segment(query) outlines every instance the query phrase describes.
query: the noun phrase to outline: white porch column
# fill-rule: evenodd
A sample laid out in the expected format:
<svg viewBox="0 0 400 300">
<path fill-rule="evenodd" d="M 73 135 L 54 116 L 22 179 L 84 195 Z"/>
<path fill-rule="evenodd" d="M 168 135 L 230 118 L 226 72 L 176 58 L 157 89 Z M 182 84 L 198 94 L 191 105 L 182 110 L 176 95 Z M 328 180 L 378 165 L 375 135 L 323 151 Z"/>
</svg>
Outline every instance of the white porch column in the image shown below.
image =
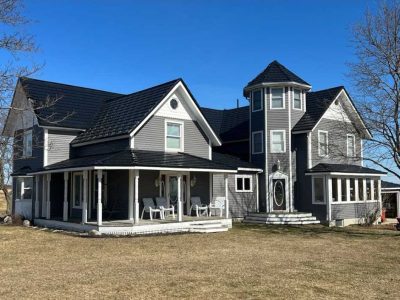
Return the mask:
<svg viewBox="0 0 400 300">
<path fill-rule="evenodd" d="M 229 217 L 229 207 L 228 190 L 228 174 L 224 174 L 224 178 L 225 192 L 225 218 L 228 219 Z"/>
<path fill-rule="evenodd" d="M 135 185 L 134 178 L 135 180 L 134 174 L 134 170 L 129 170 L 129 179 L 128 183 L 129 191 L 128 216 L 129 220 L 132 221 L 134 220 L 134 183 Z"/>
<path fill-rule="evenodd" d="M 360 200 L 359 189 L 359 182 L 357 178 L 355 178 L 354 181 L 354 187 L 355 201 L 359 201 Z"/>
<path fill-rule="evenodd" d="M 97 188 L 98 192 L 97 207 L 97 223 L 98 225 L 102 225 L 102 185 L 102 177 L 103 175 L 102 170 L 98 170 L 97 173 Z"/>
<path fill-rule="evenodd" d="M 178 222 L 182 222 L 183 218 L 183 211 L 181 195 L 181 189 L 182 175 L 178 175 L 177 180 L 177 204 L 178 218 Z"/>
<path fill-rule="evenodd" d="M 187 215 L 190 216 L 191 214 L 191 209 L 190 211 L 191 205 L 191 173 L 189 172 L 186 182 L 186 187 L 187 193 L 186 197 L 187 197 L 186 201 L 186 205 Z M 210 173 L 210 177 L 209 179 L 211 184 L 211 174 L 213 173 Z M 212 188 L 212 186 L 209 187 Z"/>
<path fill-rule="evenodd" d="M 39 177 L 40 179 L 39 175 L 36 175 L 35 178 L 35 210 L 35 218 L 39 218 Z"/>
<path fill-rule="evenodd" d="M 41 203 L 42 201 L 41 216 L 42 218 L 46 217 L 46 203 L 47 203 L 46 199 L 47 193 L 46 195 L 47 178 L 46 180 L 47 176 L 46 174 L 42 175 L 42 198 Z"/>
<path fill-rule="evenodd" d="M 139 170 L 135 170 L 134 177 L 135 177 L 134 180 L 134 223 L 137 224 L 139 223 Z"/>
<path fill-rule="evenodd" d="M 377 184 L 378 186 L 376 187 L 377 193 L 378 198 L 377 196 L 377 198 L 379 201 L 380 210 L 382 210 L 382 203 L 381 188 L 381 181 L 379 178 Z"/>
<path fill-rule="evenodd" d="M 51 173 L 50 173 L 46 175 L 47 187 L 46 189 L 47 193 L 46 214 L 46 219 L 50 219 L 51 215 L 51 209 L 50 192 L 50 187 L 51 177 Z"/>
<path fill-rule="evenodd" d="M 88 182 L 88 171 L 86 170 L 84 171 L 83 172 L 83 193 L 82 212 L 82 223 L 87 223 L 87 196 L 88 186 L 87 188 Z"/>
<path fill-rule="evenodd" d="M 64 172 L 64 194 L 63 211 L 63 221 L 67 221 L 68 219 L 68 186 L 69 174 L 68 172 Z"/>
<path fill-rule="evenodd" d="M 342 190 L 342 180 L 339 176 L 337 179 L 337 196 L 338 194 L 337 199 L 338 197 L 337 201 L 340 202 L 344 200 Z"/>
<path fill-rule="evenodd" d="M 330 226 L 330 224 L 332 217 L 331 218 L 332 212 L 331 214 L 332 209 L 331 204 L 332 206 L 332 179 L 331 177 L 327 177 L 327 216 L 328 226 Z"/>
<path fill-rule="evenodd" d="M 255 176 L 256 180 L 256 211 L 259 212 L 259 175 L 257 172 Z"/>
<path fill-rule="evenodd" d="M 362 181 L 363 187 L 363 199 L 364 201 L 368 200 L 367 197 L 367 183 L 365 178 L 363 178 L 363 183 Z"/>
</svg>

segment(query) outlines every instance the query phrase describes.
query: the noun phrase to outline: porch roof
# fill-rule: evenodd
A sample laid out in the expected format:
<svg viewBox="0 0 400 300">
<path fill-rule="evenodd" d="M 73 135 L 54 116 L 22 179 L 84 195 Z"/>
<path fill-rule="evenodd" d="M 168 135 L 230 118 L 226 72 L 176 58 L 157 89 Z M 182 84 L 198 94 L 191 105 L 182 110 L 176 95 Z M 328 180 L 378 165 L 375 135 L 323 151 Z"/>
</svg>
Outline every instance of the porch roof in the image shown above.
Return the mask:
<svg viewBox="0 0 400 300">
<path fill-rule="evenodd" d="M 332 164 L 320 163 L 305 172 L 307 175 L 324 174 L 332 174 L 341 175 L 339 174 L 348 175 L 355 174 L 359 175 L 363 175 L 363 174 L 367 175 L 382 176 L 386 175 L 386 173 L 381 171 L 357 165 L 343 164 Z"/>
<path fill-rule="evenodd" d="M 202 171 L 209 171 L 235 173 L 237 172 L 237 167 L 207 159 L 198 157 L 184 153 L 171 153 L 140 150 L 129 150 L 131 149 L 110 153 L 93 155 L 65 160 L 45 167 L 30 174 L 35 174 L 57 172 L 72 170 L 93 169 L 150 169 L 157 170 L 168 169 Z"/>
</svg>

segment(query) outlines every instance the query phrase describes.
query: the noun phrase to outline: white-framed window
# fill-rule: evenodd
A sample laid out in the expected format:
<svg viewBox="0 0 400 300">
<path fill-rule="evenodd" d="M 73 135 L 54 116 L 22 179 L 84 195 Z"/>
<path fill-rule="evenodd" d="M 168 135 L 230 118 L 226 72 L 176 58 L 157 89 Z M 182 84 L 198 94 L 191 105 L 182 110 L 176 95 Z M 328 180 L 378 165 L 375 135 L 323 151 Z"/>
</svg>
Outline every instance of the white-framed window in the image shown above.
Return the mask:
<svg viewBox="0 0 400 300">
<path fill-rule="evenodd" d="M 347 179 L 345 178 L 341 178 L 341 202 L 347 202 L 348 200 L 348 195 L 347 190 L 348 192 L 347 183 Z"/>
<path fill-rule="evenodd" d="M 252 112 L 255 112 L 260 111 L 263 109 L 262 92 L 261 90 L 256 90 L 258 91 L 253 91 L 252 96 Z"/>
<path fill-rule="evenodd" d="M 270 141 L 271 153 L 285 153 L 286 151 L 286 131 L 284 130 L 270 130 Z"/>
<path fill-rule="evenodd" d="M 339 200 L 338 181 L 339 183 L 338 178 L 332 178 L 331 183 L 332 181 L 332 202 L 338 202 Z"/>
<path fill-rule="evenodd" d="M 313 204 L 324 204 L 326 203 L 325 198 L 325 182 L 324 177 L 313 177 L 312 182 L 312 200 Z"/>
<path fill-rule="evenodd" d="M 32 155 L 32 130 L 28 130 L 24 132 L 23 137 L 23 157 L 31 157 Z"/>
<path fill-rule="evenodd" d="M 293 109 L 295 109 L 302 110 L 302 103 L 301 94 L 301 90 L 295 89 L 294 88 L 293 95 Z"/>
<path fill-rule="evenodd" d="M 235 175 L 235 191 L 238 192 L 251 192 L 253 191 L 252 184 L 252 176 L 250 175 Z"/>
<path fill-rule="evenodd" d="M 320 130 L 318 132 L 318 152 L 319 156 L 323 157 L 328 156 L 329 152 L 328 143 L 328 131 L 324 131 Z"/>
<path fill-rule="evenodd" d="M 351 134 L 347 134 L 347 156 L 350 157 L 355 157 L 355 135 Z"/>
<path fill-rule="evenodd" d="M 75 208 L 82 208 L 83 194 L 83 173 L 79 172 L 80 173 L 73 173 L 73 196 L 72 207 Z"/>
<path fill-rule="evenodd" d="M 33 177 L 17 177 L 16 180 L 17 180 L 16 187 L 16 199 L 19 200 L 30 200 L 33 198 L 32 197 Z"/>
<path fill-rule="evenodd" d="M 255 131 L 257 132 L 252 132 L 252 154 L 258 154 L 263 153 L 263 131 Z"/>
<path fill-rule="evenodd" d="M 165 123 L 165 150 L 167 151 L 171 151 L 175 152 L 180 151 L 184 151 L 184 143 L 183 139 L 184 135 L 183 130 L 184 132 L 184 126 L 183 122 L 166 120 Z"/>
<path fill-rule="evenodd" d="M 271 99 L 270 108 L 273 109 L 283 109 L 285 108 L 284 93 L 284 88 L 271 88 Z"/>
</svg>

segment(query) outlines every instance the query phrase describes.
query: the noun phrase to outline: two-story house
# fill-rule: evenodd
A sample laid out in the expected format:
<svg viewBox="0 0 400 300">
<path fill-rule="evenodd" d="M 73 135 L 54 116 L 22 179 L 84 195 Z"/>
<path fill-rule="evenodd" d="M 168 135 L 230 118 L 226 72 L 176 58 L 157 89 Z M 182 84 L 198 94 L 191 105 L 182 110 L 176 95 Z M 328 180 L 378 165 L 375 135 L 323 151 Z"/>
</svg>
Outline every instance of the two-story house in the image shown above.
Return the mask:
<svg viewBox="0 0 400 300">
<path fill-rule="evenodd" d="M 384 173 L 362 166 L 362 140 L 370 138 L 370 134 L 349 95 L 343 87 L 311 92 L 311 85 L 275 61 L 244 88 L 244 94 L 251 105 L 227 110 L 201 108 L 181 78 L 127 95 L 26 78 L 19 78 L 13 100 L 14 109 L 10 111 L 3 134 L 14 138 L 13 211 L 34 219 L 37 225 L 85 231 L 94 229 L 104 233 L 139 233 L 154 232 L 223 230 L 231 225 L 231 219 L 246 217 L 246 222 L 279 223 L 315 223 L 321 221 L 333 224 L 337 221 L 348 223 L 358 222 L 375 209 L 380 210 L 380 178 Z M 160 219 L 147 219 L 166 208 L 171 208 L 174 214 L 159 213 Z M 164 206 L 157 203 L 160 198 L 165 199 Z M 149 202 L 155 201 L 151 212 Z"/>
</svg>

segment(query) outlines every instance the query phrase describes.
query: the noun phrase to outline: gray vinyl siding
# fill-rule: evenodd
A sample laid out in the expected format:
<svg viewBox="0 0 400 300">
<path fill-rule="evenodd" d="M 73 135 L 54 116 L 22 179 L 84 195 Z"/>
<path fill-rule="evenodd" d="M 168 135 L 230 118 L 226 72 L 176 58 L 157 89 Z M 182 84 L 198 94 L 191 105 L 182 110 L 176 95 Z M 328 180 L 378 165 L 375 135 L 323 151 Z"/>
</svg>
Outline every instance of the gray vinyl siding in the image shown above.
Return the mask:
<svg viewBox="0 0 400 300">
<path fill-rule="evenodd" d="M 332 218 L 333 220 L 340 219 L 351 219 L 360 218 L 360 219 L 371 213 L 375 210 L 379 208 L 379 202 L 363 202 L 365 203 L 360 203 L 332 204 Z"/>
<path fill-rule="evenodd" d="M 44 135 L 42 127 L 34 126 L 30 129 L 32 129 L 32 157 L 28 157 L 26 158 L 22 157 L 23 137 L 23 130 L 16 131 L 14 139 L 14 145 L 13 166 L 13 170 L 16 171 L 21 168 L 25 167 L 29 167 L 33 170 L 41 169 L 43 166 L 43 137 Z"/>
<path fill-rule="evenodd" d="M 70 143 L 76 136 L 76 132 L 49 130 L 48 133 L 48 165 L 56 163 L 70 158 Z"/>
<path fill-rule="evenodd" d="M 361 165 L 360 157 L 361 149 L 361 139 L 354 126 L 349 123 L 327 119 L 321 119 L 321 121 L 313 131 L 311 136 L 312 154 L 312 167 L 320 163 L 337 163 L 346 164 Z M 329 155 L 326 157 L 319 156 L 318 149 L 318 130 L 328 131 L 328 143 Z M 347 157 L 347 134 L 355 134 L 355 143 L 356 157 Z"/>
<path fill-rule="evenodd" d="M 252 174 L 241 174 L 244 175 L 252 175 L 252 185 L 253 189 L 252 192 L 235 192 L 235 182 L 236 176 L 233 174 L 228 175 L 228 176 L 228 190 L 229 208 L 229 212 L 232 218 L 238 218 L 243 217 L 249 212 L 255 212 L 257 203 L 256 204 L 257 198 L 256 175 Z M 215 200 L 216 197 L 225 197 L 225 193 L 224 174 L 213 174 L 213 199 Z"/>
<path fill-rule="evenodd" d="M 134 137 L 134 149 L 156 151 L 165 151 L 165 121 L 167 118 L 157 116 L 153 116 Z M 197 123 L 197 122 L 189 120 L 179 120 L 180 122 L 184 122 L 184 152 L 198 157 L 209 158 L 209 144 L 208 139 L 202 131 Z"/>
<path fill-rule="evenodd" d="M 76 147 L 72 147 L 71 150 L 71 157 L 76 157 L 99 154 L 110 153 L 127 149 L 130 147 L 128 138 L 124 138 L 122 139 L 114 140 L 101 143 L 98 143 L 84 146 Z"/>
</svg>

